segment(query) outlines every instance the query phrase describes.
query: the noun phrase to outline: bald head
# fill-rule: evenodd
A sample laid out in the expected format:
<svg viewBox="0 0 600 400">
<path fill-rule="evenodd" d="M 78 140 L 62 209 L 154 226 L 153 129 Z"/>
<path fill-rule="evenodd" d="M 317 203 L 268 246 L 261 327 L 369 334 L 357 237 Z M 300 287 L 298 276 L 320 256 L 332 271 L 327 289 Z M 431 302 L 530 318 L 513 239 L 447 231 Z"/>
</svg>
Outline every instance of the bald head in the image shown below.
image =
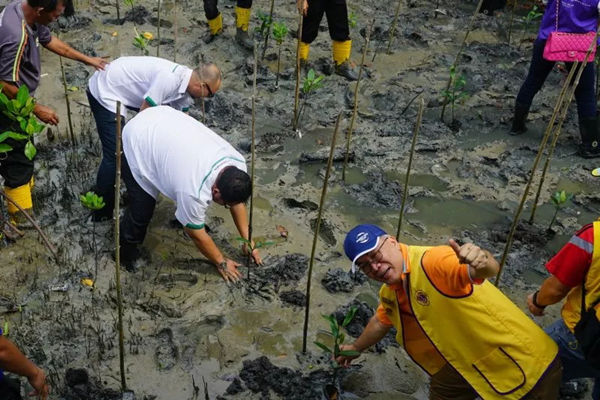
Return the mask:
<svg viewBox="0 0 600 400">
<path fill-rule="evenodd" d="M 192 76 L 188 85 L 188 92 L 193 98 L 204 97 L 211 97 L 220 89 L 222 76 L 221 71 L 214 63 L 204 63 L 193 70 Z"/>
</svg>

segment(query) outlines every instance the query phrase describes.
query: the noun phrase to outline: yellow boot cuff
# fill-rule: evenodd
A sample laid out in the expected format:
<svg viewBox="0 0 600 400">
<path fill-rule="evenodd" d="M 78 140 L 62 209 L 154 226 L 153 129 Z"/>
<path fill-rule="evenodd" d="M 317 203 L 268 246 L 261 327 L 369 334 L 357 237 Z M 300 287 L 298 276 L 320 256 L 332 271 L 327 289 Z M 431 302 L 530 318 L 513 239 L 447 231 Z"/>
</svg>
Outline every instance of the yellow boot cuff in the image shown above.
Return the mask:
<svg viewBox="0 0 600 400">
<path fill-rule="evenodd" d="M 4 190 L 6 194 L 13 200 L 22 208 L 26 210 L 32 208 L 32 203 L 31 188 L 29 183 L 26 184 L 13 189 L 5 186 Z M 16 214 L 20 210 L 11 202 L 7 202 L 7 209 L 9 214 Z"/>
<path fill-rule="evenodd" d="M 223 28 L 222 15 L 220 12 L 219 15 L 213 19 L 208 20 L 209 30 L 210 28 L 210 33 L 213 35 L 219 34 L 222 30 Z"/>
<path fill-rule="evenodd" d="M 299 53 L 299 58 L 302 60 L 307 60 L 309 55 L 310 45 L 310 44 L 302 42 L 300 42 Z"/>
<path fill-rule="evenodd" d="M 236 15 L 236 27 L 242 29 L 240 30 L 246 31 L 248 30 L 249 22 L 250 18 L 251 10 L 250 8 L 245 8 L 237 7 L 237 5 L 235 9 Z"/>
<path fill-rule="evenodd" d="M 333 41 L 333 58 L 336 65 L 339 65 L 350 58 L 352 40 L 348 40 L 346 41 Z"/>
</svg>

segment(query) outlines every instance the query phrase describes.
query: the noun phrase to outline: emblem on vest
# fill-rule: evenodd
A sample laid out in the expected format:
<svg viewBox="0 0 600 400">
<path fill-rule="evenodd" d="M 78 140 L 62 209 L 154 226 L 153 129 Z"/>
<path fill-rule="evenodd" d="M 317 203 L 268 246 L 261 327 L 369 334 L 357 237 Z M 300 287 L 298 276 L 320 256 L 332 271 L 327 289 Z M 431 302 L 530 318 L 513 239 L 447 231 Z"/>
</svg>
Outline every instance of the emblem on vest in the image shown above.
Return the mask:
<svg viewBox="0 0 600 400">
<path fill-rule="evenodd" d="M 429 306 L 430 304 L 429 298 L 425 292 L 421 290 L 417 290 L 415 294 L 415 298 L 417 303 L 423 306 Z"/>
</svg>

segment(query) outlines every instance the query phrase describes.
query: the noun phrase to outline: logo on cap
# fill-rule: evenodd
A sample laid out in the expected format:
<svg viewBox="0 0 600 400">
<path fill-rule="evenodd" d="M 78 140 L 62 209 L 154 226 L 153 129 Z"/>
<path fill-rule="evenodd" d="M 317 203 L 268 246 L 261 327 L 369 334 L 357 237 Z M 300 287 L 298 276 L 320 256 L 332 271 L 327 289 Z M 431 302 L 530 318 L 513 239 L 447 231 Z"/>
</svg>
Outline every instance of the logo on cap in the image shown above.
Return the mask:
<svg viewBox="0 0 600 400">
<path fill-rule="evenodd" d="M 357 243 L 366 243 L 369 239 L 369 234 L 366 232 L 361 232 L 357 235 L 356 242 Z"/>
</svg>

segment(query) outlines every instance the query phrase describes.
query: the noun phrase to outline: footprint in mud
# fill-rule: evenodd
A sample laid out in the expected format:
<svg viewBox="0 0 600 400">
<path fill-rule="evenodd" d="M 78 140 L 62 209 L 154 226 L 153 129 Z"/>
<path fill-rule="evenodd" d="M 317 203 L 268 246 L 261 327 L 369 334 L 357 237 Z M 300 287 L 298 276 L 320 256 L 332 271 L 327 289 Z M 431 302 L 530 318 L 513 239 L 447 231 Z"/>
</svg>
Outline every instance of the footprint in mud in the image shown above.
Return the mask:
<svg viewBox="0 0 600 400">
<path fill-rule="evenodd" d="M 174 367 L 177 362 L 178 358 L 178 351 L 177 347 L 174 343 L 173 338 L 173 331 L 169 328 L 165 328 L 158 333 L 157 338 L 158 345 L 156 349 L 156 360 L 159 370 L 169 370 Z"/>
<path fill-rule="evenodd" d="M 162 274 L 157 277 L 157 281 L 161 284 L 168 288 L 173 288 L 179 283 L 187 284 L 189 286 L 195 285 L 198 281 L 198 276 L 194 274 L 190 273 L 176 273 L 174 274 Z"/>
</svg>

